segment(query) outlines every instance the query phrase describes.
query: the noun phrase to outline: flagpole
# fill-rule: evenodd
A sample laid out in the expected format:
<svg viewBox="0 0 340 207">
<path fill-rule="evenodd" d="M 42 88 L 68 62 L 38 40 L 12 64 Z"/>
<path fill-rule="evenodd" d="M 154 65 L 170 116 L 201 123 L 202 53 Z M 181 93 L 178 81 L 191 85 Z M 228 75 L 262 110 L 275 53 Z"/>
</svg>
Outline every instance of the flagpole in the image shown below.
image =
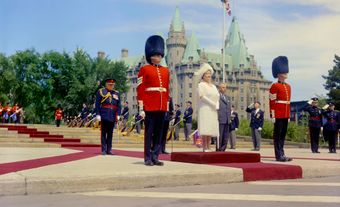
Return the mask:
<svg viewBox="0 0 340 207">
<path fill-rule="evenodd" d="M 225 25 L 226 19 L 225 14 L 226 4 L 222 2 L 222 12 L 223 18 L 222 35 L 222 59 L 221 61 L 222 63 L 223 83 L 225 83 Z"/>
</svg>

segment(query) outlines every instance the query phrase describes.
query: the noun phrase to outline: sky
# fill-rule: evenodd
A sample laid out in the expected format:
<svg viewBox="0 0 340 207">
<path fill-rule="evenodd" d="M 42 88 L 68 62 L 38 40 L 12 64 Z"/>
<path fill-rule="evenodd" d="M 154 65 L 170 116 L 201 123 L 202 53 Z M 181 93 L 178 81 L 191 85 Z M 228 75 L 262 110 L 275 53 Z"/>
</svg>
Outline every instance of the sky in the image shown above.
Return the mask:
<svg viewBox="0 0 340 207">
<path fill-rule="evenodd" d="M 72 52 L 77 48 L 81 48 L 87 51 L 91 56 L 95 57 L 98 51 L 105 51 L 109 59 L 119 59 L 121 48 L 127 48 L 130 56 L 143 54 L 146 37 L 156 33 L 161 33 L 166 37 L 175 8 L 179 6 L 188 37 L 193 31 L 197 35 L 200 47 L 210 52 L 216 52 L 220 51 L 222 35 L 222 12 L 220 0 L 0 0 L 0 52 L 12 56 L 16 51 L 34 47 L 40 53 L 52 50 Z M 289 59 L 290 72 L 288 81 L 292 87 L 292 100 L 306 100 L 316 95 L 325 95 L 323 75 L 327 75 L 329 70 L 333 67 L 334 54 L 340 55 L 340 0 L 231 0 L 232 15 L 237 17 L 241 31 L 244 35 L 249 53 L 254 55 L 266 79 L 275 81 L 271 74 L 271 63 L 273 58 L 280 55 L 286 55 Z M 231 17 L 227 17 L 226 28 L 230 25 Z"/>
</svg>

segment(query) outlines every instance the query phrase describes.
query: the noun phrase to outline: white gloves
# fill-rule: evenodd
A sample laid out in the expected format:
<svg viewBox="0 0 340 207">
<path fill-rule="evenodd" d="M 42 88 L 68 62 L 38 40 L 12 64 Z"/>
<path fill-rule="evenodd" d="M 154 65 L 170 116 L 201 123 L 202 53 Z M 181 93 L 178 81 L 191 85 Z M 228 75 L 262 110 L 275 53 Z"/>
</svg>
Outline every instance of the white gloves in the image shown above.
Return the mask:
<svg viewBox="0 0 340 207">
<path fill-rule="evenodd" d="M 326 104 L 322 109 L 326 110 L 327 109 L 329 108 L 329 104 Z"/>
<path fill-rule="evenodd" d="M 101 121 L 101 116 L 99 115 L 97 115 L 96 118 L 97 121 Z"/>
<path fill-rule="evenodd" d="M 272 123 L 275 123 L 275 118 L 270 119 L 272 120 Z"/>
<path fill-rule="evenodd" d="M 323 127 L 321 127 L 321 131 L 323 131 Z"/>
<path fill-rule="evenodd" d="M 93 114 L 91 112 L 90 115 L 89 113 L 87 117 L 89 117 Z"/>
<path fill-rule="evenodd" d="M 219 102 L 217 102 L 216 105 L 216 110 L 219 110 Z"/>
<path fill-rule="evenodd" d="M 117 119 L 120 120 L 121 116 L 120 117 L 118 114 Z"/>
<path fill-rule="evenodd" d="M 260 127 L 257 129 L 260 131 L 263 129 Z"/>
<path fill-rule="evenodd" d="M 140 112 L 140 115 L 144 120 L 145 116 L 145 112 L 143 110 Z"/>
<path fill-rule="evenodd" d="M 172 126 L 173 126 L 175 121 L 175 119 L 173 119 L 168 123 Z"/>
<path fill-rule="evenodd" d="M 253 108 L 254 107 L 254 103 L 253 103 L 249 105 L 248 108 Z"/>
<path fill-rule="evenodd" d="M 313 100 L 310 100 L 307 102 L 310 106 L 312 104 Z"/>
<path fill-rule="evenodd" d="M 235 128 L 235 131 L 239 130 L 237 129 L 239 128 Z"/>
</svg>

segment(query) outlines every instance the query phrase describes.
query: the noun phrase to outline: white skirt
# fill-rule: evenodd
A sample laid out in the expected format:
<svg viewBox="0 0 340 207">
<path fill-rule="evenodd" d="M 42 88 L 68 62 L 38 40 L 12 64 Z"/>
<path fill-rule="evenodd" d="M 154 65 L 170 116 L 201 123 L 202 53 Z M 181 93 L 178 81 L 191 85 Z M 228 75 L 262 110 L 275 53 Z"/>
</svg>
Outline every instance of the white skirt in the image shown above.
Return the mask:
<svg viewBox="0 0 340 207">
<path fill-rule="evenodd" d="M 199 135 L 202 136 L 207 136 L 218 137 L 219 135 L 219 129 L 218 116 L 217 111 L 210 106 L 203 103 L 204 104 L 199 104 L 198 113 L 198 127 Z"/>
</svg>

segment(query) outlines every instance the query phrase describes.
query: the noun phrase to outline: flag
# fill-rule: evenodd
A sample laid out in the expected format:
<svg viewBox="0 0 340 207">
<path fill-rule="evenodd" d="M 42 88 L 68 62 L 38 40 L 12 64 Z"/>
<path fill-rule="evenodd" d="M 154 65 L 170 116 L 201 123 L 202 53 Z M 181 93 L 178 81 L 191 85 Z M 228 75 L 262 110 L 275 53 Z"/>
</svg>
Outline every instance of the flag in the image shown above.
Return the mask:
<svg viewBox="0 0 340 207">
<path fill-rule="evenodd" d="M 224 5 L 227 13 L 230 17 L 231 15 L 231 9 L 229 0 L 221 0 L 221 1 Z"/>
</svg>

